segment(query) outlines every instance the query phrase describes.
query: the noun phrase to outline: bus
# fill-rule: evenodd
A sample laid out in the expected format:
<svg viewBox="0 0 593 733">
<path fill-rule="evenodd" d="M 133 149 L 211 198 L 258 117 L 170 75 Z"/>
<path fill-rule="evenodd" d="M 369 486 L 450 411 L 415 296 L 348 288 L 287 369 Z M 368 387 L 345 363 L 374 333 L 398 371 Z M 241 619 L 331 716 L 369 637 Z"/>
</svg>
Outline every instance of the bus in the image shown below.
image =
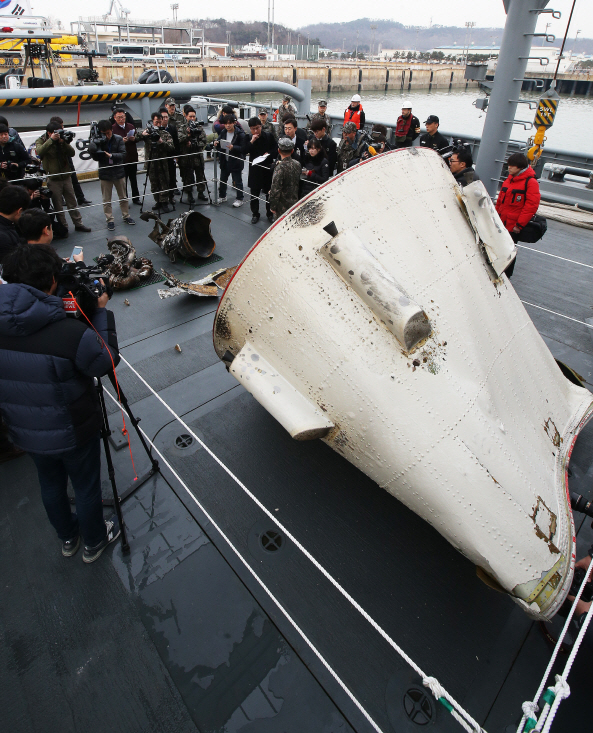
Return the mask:
<svg viewBox="0 0 593 733">
<path fill-rule="evenodd" d="M 146 61 L 178 61 L 187 63 L 191 61 L 195 61 L 202 58 L 202 50 L 200 46 L 189 46 L 178 44 L 146 44 L 114 43 L 108 45 L 107 49 L 108 59 L 115 61 L 129 61 L 133 60 Z"/>
</svg>

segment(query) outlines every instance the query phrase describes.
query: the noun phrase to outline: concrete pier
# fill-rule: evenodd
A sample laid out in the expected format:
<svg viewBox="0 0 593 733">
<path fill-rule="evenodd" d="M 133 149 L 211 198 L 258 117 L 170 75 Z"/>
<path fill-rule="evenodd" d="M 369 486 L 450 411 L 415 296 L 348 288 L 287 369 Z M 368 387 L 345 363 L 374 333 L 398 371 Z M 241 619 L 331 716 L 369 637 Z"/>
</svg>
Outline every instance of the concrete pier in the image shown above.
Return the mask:
<svg viewBox="0 0 593 733">
<path fill-rule="evenodd" d="M 260 81 L 273 80 L 296 85 L 299 80 L 311 80 L 313 93 L 327 93 L 341 91 L 401 90 L 405 92 L 415 90 L 465 88 L 464 67 L 450 64 L 362 63 L 323 61 L 316 63 L 298 61 L 268 62 L 253 60 L 236 60 L 220 61 L 210 60 L 203 64 L 194 62 L 186 64 L 167 62 L 166 68 L 177 82 L 201 81 L 207 82 Z M 103 84 L 130 84 L 135 82 L 145 68 L 155 68 L 155 64 L 97 60 L 94 65 Z M 87 66 L 81 61 L 64 61 L 56 69 L 64 84 L 76 84 L 76 69 Z"/>
</svg>

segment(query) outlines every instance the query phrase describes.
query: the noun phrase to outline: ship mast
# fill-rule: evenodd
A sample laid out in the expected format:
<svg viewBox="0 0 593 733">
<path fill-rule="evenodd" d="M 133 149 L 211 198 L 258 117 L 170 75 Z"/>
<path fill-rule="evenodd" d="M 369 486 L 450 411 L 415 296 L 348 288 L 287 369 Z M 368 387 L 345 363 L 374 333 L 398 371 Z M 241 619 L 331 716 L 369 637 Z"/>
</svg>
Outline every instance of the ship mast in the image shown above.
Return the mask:
<svg viewBox="0 0 593 733">
<path fill-rule="evenodd" d="M 537 22 L 540 14 L 554 12 L 550 10 L 545 10 L 549 0 L 503 0 L 507 16 L 491 96 L 478 155 L 476 170 L 492 198 L 496 194 L 514 124 L 521 124 L 524 122 L 515 120 L 516 111 Z"/>
</svg>

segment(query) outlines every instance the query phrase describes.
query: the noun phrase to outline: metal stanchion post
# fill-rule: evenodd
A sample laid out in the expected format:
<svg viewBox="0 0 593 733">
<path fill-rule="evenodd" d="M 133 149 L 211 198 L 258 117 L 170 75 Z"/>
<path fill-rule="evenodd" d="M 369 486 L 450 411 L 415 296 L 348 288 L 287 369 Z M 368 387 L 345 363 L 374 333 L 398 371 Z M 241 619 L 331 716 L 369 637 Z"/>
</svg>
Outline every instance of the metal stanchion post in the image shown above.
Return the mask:
<svg viewBox="0 0 593 733">
<path fill-rule="evenodd" d="M 214 147 L 212 151 L 213 167 L 213 195 L 212 197 L 214 205 L 218 205 L 218 171 L 217 152 Z"/>
</svg>

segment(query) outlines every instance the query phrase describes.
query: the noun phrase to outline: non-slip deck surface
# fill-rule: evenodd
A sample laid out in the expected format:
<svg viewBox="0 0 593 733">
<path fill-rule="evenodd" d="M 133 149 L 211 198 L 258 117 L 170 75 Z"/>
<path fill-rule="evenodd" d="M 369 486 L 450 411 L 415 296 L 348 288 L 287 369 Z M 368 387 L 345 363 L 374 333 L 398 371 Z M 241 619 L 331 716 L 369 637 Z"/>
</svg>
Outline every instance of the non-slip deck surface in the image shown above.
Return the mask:
<svg viewBox="0 0 593 733">
<path fill-rule="evenodd" d="M 11 731 L 100 731 L 108 724 L 115 731 L 183 731 L 261 733 L 372 731 L 371 724 L 237 556 L 235 548 L 382 731 L 420 731 L 406 714 L 410 691 L 421 690 L 420 679 L 287 538 L 274 555 L 262 549 L 261 534 L 279 528 L 195 442 L 187 446 L 184 429 L 123 363 L 118 369 L 119 380 L 144 429 L 233 545 L 225 541 L 168 469 L 145 485 L 123 505 L 132 550 L 126 558 L 118 545 L 93 566 L 83 566 L 80 557 L 64 560 L 40 505 L 32 462 L 27 457 L 0 467 L 0 575 L 3 581 L 0 620 L 4 642 L 1 666 L 0 706 Z M 534 693 L 552 650 L 539 631 L 509 599 L 486 588 L 476 577 L 474 568 L 425 523 L 320 442 L 298 444 L 229 376 L 212 349 L 211 324 L 218 299 L 181 296 L 160 301 L 158 284 L 112 298 L 123 355 L 277 518 L 427 673 L 435 676 L 491 733 L 504 730 L 521 716 L 520 704 Z M 521 249 L 512 283 L 523 300 L 580 320 L 593 317 L 592 270 Z M 593 342 L 588 328 L 529 306 L 527 310 L 553 352 L 593 385 Z M 236 265 L 266 226 L 250 224 L 250 208 L 231 209 L 230 201 L 218 209 L 200 208 L 210 218 L 221 261 L 214 268 Z M 551 222 L 547 236 L 533 247 L 593 266 L 592 233 Z M 146 236 L 151 227 L 139 220 L 136 227 L 116 224 L 154 264 L 188 280 L 207 274 L 182 263 L 171 263 Z M 570 683 L 574 693 L 562 706 L 553 731 L 578 730 L 588 698 L 581 660 Z M 593 429 L 583 432 L 573 454 L 571 486 L 580 493 L 590 492 L 593 463 Z M 61 255 L 82 241 L 88 261 L 105 248 L 106 231 L 100 208 L 82 210 L 94 232 L 56 244 Z M 426 712 L 439 731 L 461 730 L 430 698 Z M 114 453 L 118 483 L 123 488 L 133 476 L 126 449 Z M 139 474 L 149 465 L 134 436 L 134 456 Z M 579 535 L 579 552 L 590 546 L 592 533 L 587 522 Z M 108 399 L 112 429 L 121 425 L 119 415 Z M 87 196 L 99 201 L 98 186 L 86 184 Z M 590 639 L 580 657 L 590 656 Z"/>
</svg>

